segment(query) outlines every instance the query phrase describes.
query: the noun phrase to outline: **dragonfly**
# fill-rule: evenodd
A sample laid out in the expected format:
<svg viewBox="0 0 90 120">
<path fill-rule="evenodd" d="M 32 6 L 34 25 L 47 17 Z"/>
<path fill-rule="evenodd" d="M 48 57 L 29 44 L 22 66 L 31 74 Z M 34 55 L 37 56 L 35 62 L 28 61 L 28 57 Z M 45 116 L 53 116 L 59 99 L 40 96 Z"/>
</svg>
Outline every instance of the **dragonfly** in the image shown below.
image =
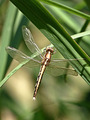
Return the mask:
<svg viewBox="0 0 90 120">
<path fill-rule="evenodd" d="M 26 60 L 30 60 L 24 65 L 27 67 L 31 68 L 36 67 L 40 65 L 41 65 L 39 74 L 38 75 L 35 86 L 35 88 L 33 96 L 33 100 L 37 99 L 36 98 L 37 92 L 39 88 L 43 75 L 45 71 L 50 74 L 54 76 L 59 76 L 65 74 L 74 75 L 72 76 L 77 76 L 78 74 L 74 69 L 70 68 L 68 68 L 66 67 L 69 61 L 74 61 L 77 59 L 53 59 L 51 60 L 52 55 L 54 54 L 54 50 L 53 47 L 46 47 L 45 51 L 44 49 L 45 53 L 44 56 L 41 51 L 35 42 L 33 37 L 29 29 L 25 26 L 23 26 L 22 29 L 23 36 L 25 43 L 29 50 L 33 53 L 37 52 L 38 54 L 39 55 L 34 58 L 31 57 L 25 54 L 19 50 L 15 49 L 16 48 L 10 47 L 8 46 L 6 49 L 7 53 L 13 58 L 21 63 L 22 62 Z"/>
</svg>

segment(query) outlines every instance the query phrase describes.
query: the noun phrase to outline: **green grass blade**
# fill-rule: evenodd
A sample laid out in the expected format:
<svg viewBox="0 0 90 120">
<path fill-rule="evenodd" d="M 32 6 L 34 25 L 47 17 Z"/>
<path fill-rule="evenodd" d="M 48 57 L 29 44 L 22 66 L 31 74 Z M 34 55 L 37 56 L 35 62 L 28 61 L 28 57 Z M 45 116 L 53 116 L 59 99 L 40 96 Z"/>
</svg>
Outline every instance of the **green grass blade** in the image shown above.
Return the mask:
<svg viewBox="0 0 90 120">
<path fill-rule="evenodd" d="M 55 2 L 48 0 L 38 0 L 41 1 L 43 3 L 45 3 L 53 6 L 58 7 L 64 10 L 79 16 L 88 20 L 90 20 L 90 15 L 88 15 L 80 11 L 73 8 L 67 6 L 60 3 Z"/>
<path fill-rule="evenodd" d="M 84 32 L 80 32 L 82 33 L 75 34 L 71 36 L 74 40 L 75 39 L 86 36 L 90 35 L 90 31 L 86 31 Z"/>
<path fill-rule="evenodd" d="M 6 19 L 2 33 L 1 39 L 0 54 L 0 81 L 1 81 L 4 75 L 6 63 L 7 61 L 7 54 L 5 50 L 5 46 L 6 48 L 9 44 L 11 39 L 13 28 L 14 23 L 17 10 L 16 7 L 12 6 L 14 5 L 10 3 L 8 9 Z"/>
<path fill-rule="evenodd" d="M 84 0 L 86 3 L 90 11 L 90 1 L 88 0 Z"/>
</svg>

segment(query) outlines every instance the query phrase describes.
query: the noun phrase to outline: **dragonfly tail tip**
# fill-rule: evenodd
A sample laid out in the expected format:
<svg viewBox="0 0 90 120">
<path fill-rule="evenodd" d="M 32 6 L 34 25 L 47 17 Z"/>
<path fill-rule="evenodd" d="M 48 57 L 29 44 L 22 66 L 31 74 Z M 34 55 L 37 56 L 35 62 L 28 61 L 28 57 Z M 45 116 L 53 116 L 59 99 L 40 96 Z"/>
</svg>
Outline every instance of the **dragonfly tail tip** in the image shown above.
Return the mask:
<svg viewBox="0 0 90 120">
<path fill-rule="evenodd" d="M 33 96 L 33 100 L 36 100 L 35 96 L 34 98 Z"/>
</svg>

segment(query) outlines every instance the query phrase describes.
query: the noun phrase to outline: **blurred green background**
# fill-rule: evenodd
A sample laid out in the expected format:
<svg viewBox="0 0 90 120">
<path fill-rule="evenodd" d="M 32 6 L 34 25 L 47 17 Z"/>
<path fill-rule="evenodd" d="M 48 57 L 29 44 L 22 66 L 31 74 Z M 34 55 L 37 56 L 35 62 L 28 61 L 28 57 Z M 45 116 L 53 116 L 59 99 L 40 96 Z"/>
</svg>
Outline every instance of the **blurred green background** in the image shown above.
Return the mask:
<svg viewBox="0 0 90 120">
<path fill-rule="evenodd" d="M 36 68 L 28 69 L 24 67 L 20 69 L 12 76 L 10 78 L 3 87 L 0 88 L 0 120 L 89 120 L 90 118 L 90 88 L 88 84 L 78 75 L 77 77 L 71 76 L 65 76 L 63 75 L 58 77 L 54 77 L 47 74 L 44 74 L 40 88 L 38 92 L 36 101 L 33 101 L 32 99 L 34 88 L 34 87 L 37 77 L 40 68 Z M 5 49 L 8 45 L 19 49 L 25 53 L 29 55 L 30 55 L 29 51 L 26 46 L 23 40 L 22 33 L 22 26 L 25 25 L 29 27 L 32 33 L 36 43 L 40 48 L 42 48 L 50 44 L 50 43 L 46 38 L 22 13 L 11 3 L 7 0 L 1 0 L 0 3 L 0 48 L 3 48 L 2 52 L 3 56 L 7 54 L 5 50 Z M 45 6 L 57 19 L 62 25 L 69 33 L 71 35 L 72 35 L 79 32 L 83 30 L 89 30 L 90 26 L 89 22 L 81 18 L 67 12 L 61 9 L 45 5 Z M 79 10 L 85 13 L 89 14 L 89 3 L 87 6 L 87 1 L 79 0 L 56 0 L 59 2 L 66 5 Z M 3 79 L 5 75 L 6 75 L 19 64 L 18 62 L 8 56 L 2 61 L 0 61 L 1 63 L 5 61 L 6 61 L 4 65 L 3 66 L 3 72 L 0 73 L 0 77 L 1 75 Z M 90 56 L 90 36 L 87 36 L 79 39 L 79 45 L 84 49 L 86 53 Z M 56 51 L 56 54 L 52 57 L 58 58 L 62 58 L 61 54 Z M 5 40 L 6 41 L 2 42 L 4 38 Z"/>
</svg>

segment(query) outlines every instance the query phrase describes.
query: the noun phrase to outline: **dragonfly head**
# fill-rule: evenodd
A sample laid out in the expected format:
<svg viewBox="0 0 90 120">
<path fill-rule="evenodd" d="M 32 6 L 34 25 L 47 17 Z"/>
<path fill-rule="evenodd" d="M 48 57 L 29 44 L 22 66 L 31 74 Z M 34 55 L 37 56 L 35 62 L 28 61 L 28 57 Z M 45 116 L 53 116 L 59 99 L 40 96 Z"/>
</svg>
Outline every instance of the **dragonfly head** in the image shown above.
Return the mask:
<svg viewBox="0 0 90 120">
<path fill-rule="evenodd" d="M 46 52 L 50 51 L 52 55 L 54 52 L 53 48 L 49 48 L 51 47 L 47 48 L 46 47 Z"/>
</svg>

